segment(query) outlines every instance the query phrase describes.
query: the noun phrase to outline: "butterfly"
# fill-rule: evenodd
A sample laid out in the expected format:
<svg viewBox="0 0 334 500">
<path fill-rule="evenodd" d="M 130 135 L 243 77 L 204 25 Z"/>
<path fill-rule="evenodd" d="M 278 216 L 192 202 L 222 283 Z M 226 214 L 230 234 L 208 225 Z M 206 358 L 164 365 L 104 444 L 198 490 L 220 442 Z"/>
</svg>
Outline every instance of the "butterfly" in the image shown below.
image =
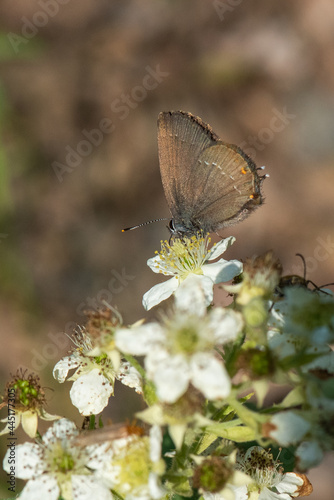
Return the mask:
<svg viewBox="0 0 334 500">
<path fill-rule="evenodd" d="M 160 112 L 158 119 L 158 140 L 159 160 L 162 182 L 166 198 L 172 217 L 168 226 L 172 236 L 178 237 L 189 236 L 201 232 L 205 233 L 217 231 L 241 221 L 253 212 L 263 201 L 261 186 L 265 176 L 258 175 L 258 169 L 252 159 L 237 146 L 223 142 L 213 131 L 211 127 L 199 118 L 187 112 L 179 111 Z M 133 229 L 142 225 L 141 224 L 122 231 Z"/>
</svg>

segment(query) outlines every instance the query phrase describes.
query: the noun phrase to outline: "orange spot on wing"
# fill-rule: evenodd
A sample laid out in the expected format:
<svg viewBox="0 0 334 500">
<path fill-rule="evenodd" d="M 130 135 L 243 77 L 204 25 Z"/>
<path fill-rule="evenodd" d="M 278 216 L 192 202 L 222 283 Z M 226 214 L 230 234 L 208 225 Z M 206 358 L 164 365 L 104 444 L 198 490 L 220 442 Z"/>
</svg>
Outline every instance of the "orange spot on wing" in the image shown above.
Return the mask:
<svg viewBox="0 0 334 500">
<path fill-rule="evenodd" d="M 243 167 L 242 166 L 241 172 L 242 174 L 246 174 L 247 172 L 247 170 Z"/>
</svg>

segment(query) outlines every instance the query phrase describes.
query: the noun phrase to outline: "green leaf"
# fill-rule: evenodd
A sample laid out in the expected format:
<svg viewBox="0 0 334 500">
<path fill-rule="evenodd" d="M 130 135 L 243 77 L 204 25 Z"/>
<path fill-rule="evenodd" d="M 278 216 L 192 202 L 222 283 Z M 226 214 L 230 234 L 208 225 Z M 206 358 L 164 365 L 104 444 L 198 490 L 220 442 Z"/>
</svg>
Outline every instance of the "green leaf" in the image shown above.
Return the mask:
<svg viewBox="0 0 334 500">
<path fill-rule="evenodd" d="M 251 441 L 255 440 L 257 435 L 256 431 L 252 428 L 247 426 L 241 425 L 234 425 L 232 428 L 224 423 L 218 423 L 207 427 L 207 431 L 217 436 L 217 437 L 221 437 L 238 443 Z"/>
</svg>

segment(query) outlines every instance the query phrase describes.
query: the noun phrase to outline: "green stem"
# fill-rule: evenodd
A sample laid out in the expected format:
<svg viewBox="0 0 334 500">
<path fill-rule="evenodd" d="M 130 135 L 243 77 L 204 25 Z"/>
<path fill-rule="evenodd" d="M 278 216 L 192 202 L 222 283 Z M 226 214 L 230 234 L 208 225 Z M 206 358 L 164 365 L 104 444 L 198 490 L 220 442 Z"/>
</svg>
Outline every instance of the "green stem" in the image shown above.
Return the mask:
<svg viewBox="0 0 334 500">
<path fill-rule="evenodd" d="M 90 415 L 89 422 L 89 430 L 94 430 L 95 428 L 95 415 Z"/>
<path fill-rule="evenodd" d="M 131 355 L 122 353 L 124 357 L 139 373 L 142 377 L 145 382 L 143 385 L 143 396 L 147 405 L 151 406 L 157 402 L 157 398 L 154 385 L 151 381 L 147 381 L 146 372 L 137 360 Z"/>
<path fill-rule="evenodd" d="M 137 370 L 144 379 L 146 379 L 146 373 L 144 369 L 136 359 L 131 355 L 122 353 L 123 357 Z"/>
</svg>

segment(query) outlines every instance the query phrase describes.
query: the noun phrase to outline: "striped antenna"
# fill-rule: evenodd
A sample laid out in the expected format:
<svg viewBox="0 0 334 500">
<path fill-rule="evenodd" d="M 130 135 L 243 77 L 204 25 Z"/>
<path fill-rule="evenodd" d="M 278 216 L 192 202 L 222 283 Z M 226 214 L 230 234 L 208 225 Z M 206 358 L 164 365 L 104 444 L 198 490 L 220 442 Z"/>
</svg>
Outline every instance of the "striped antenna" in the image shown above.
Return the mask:
<svg viewBox="0 0 334 500">
<path fill-rule="evenodd" d="M 158 218 L 160 219 L 156 219 L 152 220 L 142 223 L 141 224 L 126 228 L 122 229 L 122 232 L 124 232 L 136 229 L 143 226 L 147 225 L 151 223 L 157 222 L 165 220 L 170 220 L 170 218 Z"/>
</svg>

